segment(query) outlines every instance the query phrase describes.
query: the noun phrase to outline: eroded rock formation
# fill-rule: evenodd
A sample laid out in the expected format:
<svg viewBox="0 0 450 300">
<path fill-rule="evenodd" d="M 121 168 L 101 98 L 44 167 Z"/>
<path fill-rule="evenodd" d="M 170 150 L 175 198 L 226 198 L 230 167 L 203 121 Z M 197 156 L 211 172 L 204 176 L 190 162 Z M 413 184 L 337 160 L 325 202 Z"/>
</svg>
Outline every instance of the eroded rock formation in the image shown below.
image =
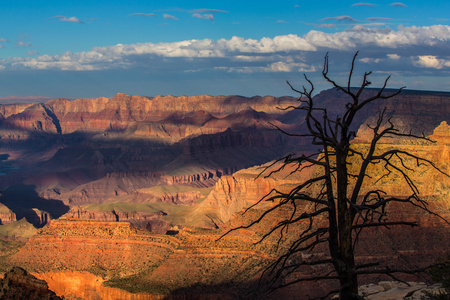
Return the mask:
<svg viewBox="0 0 450 300">
<path fill-rule="evenodd" d="M 16 214 L 3 204 L 0 203 L 0 225 L 2 225 L 9 224 L 9 223 L 17 221 L 17 219 Z"/>
</svg>

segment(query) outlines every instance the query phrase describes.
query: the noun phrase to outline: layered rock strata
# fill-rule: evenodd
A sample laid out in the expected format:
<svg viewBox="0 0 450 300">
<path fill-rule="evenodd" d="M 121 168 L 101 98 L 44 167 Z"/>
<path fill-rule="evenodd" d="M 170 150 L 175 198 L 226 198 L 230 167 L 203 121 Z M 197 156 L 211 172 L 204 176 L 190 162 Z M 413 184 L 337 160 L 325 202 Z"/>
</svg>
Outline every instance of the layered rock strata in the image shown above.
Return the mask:
<svg viewBox="0 0 450 300">
<path fill-rule="evenodd" d="M 18 128 L 57 134 L 68 134 L 76 131 L 101 132 L 108 130 L 125 130 L 131 123 L 140 122 L 153 122 L 167 118 L 173 113 L 180 111 L 188 112 L 201 111 L 206 111 L 213 115 L 220 116 L 226 116 L 240 111 L 249 108 L 259 111 L 265 111 L 272 114 L 281 114 L 275 107 L 279 106 L 288 106 L 296 103 L 296 99 L 289 97 L 258 97 L 248 98 L 236 96 L 199 96 L 187 97 L 159 96 L 152 98 L 128 95 L 119 93 L 112 99 L 102 97 L 97 99 L 78 99 L 71 101 L 64 99 L 56 99 L 43 104 L 36 104 L 29 106 L 22 110 L 17 108 L 17 114 L 5 113 L 8 118 L 3 122 L 3 126 L 10 128 Z"/>
<path fill-rule="evenodd" d="M 13 258 L 12 262 L 35 272 L 51 270 L 55 271 L 70 270 L 89 271 L 95 273 L 109 276 L 118 275 L 131 275 L 150 268 L 173 253 L 178 244 L 176 240 L 169 237 L 153 235 L 143 232 L 138 232 L 127 222 L 106 222 L 70 220 L 55 220 L 41 230 L 39 234 L 31 239 Z"/>
<path fill-rule="evenodd" d="M 17 219 L 16 214 L 7 207 L 4 205 L 0 203 L 0 225 L 3 225 L 11 223 L 17 221 Z"/>
</svg>

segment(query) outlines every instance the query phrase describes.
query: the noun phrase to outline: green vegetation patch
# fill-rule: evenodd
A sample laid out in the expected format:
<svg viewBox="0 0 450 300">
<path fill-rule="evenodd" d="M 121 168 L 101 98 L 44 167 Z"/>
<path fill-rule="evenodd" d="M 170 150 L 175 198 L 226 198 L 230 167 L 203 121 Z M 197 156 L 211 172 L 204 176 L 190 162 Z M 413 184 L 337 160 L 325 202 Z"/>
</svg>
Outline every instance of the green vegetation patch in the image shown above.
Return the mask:
<svg viewBox="0 0 450 300">
<path fill-rule="evenodd" d="M 178 193 L 196 192 L 196 191 L 200 192 L 203 196 L 207 196 L 211 191 L 214 188 L 198 188 L 189 186 L 177 185 L 159 185 L 161 186 L 156 186 L 148 188 L 140 189 L 139 188 L 139 192 L 152 194 L 155 195 L 171 194 Z"/>
<path fill-rule="evenodd" d="M 132 293 L 139 293 L 162 294 L 168 294 L 171 290 L 167 287 L 157 283 L 153 284 L 147 280 L 153 269 L 151 269 L 140 273 L 125 277 L 112 279 L 104 282 L 104 285 L 110 287 L 114 288 L 118 288 Z"/>
<path fill-rule="evenodd" d="M 140 212 L 155 213 L 161 211 L 151 205 L 144 203 L 129 203 L 113 202 L 115 203 L 110 203 L 90 204 L 82 206 L 87 210 L 98 211 L 113 211 L 113 210 L 117 212 Z"/>
<path fill-rule="evenodd" d="M 21 219 L 21 220 L 4 225 L 0 225 L 0 236 L 9 237 L 15 236 L 17 237 L 21 237 L 27 239 L 33 236 L 37 233 L 37 229 L 24 218 Z"/>
<path fill-rule="evenodd" d="M 16 241 L 8 241 L 0 240 L 0 273 L 4 273 L 8 271 L 9 271 L 12 266 L 9 261 L 9 258 L 20 250 L 20 248 L 24 246 L 25 244 L 24 242 Z"/>
</svg>

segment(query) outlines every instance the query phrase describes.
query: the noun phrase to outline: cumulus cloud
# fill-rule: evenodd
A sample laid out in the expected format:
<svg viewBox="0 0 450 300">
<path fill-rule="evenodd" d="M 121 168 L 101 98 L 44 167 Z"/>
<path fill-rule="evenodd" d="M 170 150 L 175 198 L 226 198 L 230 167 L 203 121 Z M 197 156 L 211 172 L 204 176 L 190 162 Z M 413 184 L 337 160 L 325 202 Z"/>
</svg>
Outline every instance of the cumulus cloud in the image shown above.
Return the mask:
<svg viewBox="0 0 450 300">
<path fill-rule="evenodd" d="M 360 60 L 367 63 L 377 63 L 381 71 L 395 72 L 394 67 L 411 70 L 415 68 L 426 68 L 437 70 L 444 70 L 449 66 L 450 56 L 442 56 L 450 47 L 450 26 L 438 25 L 423 27 L 400 27 L 396 30 L 388 28 L 364 28 L 360 24 L 355 30 L 330 33 L 313 30 L 302 36 L 292 34 L 258 39 L 248 39 L 236 36 L 229 39 L 211 40 L 213 39 L 190 40 L 162 43 L 119 44 L 111 46 L 94 48 L 90 51 L 72 53 L 68 52 L 57 55 L 45 55 L 0 59 L 0 65 L 8 70 L 29 69 L 45 69 L 81 71 L 98 70 L 145 68 L 149 70 L 184 72 L 195 70 L 225 70 L 229 72 L 306 72 L 316 69 L 308 62 L 322 60 L 325 52 L 336 53 L 344 58 L 358 50 L 365 54 Z M 336 59 L 336 64 L 346 59 Z"/>
<path fill-rule="evenodd" d="M 149 17 L 153 17 L 156 15 L 153 13 L 133 13 L 128 16 L 138 16 Z"/>
<path fill-rule="evenodd" d="M 379 58 L 369 58 L 365 57 L 367 58 L 362 58 L 358 60 L 365 63 L 377 63 L 377 64 L 381 62 L 382 60 Z"/>
<path fill-rule="evenodd" d="M 395 3 L 391 3 L 390 6 L 401 7 L 406 7 L 408 6 L 400 2 L 393 2 Z"/>
<path fill-rule="evenodd" d="M 178 20 L 178 18 L 172 15 L 168 14 L 163 14 L 163 18 L 165 19 L 169 19 Z"/>
<path fill-rule="evenodd" d="M 312 72 L 316 71 L 316 67 L 305 63 L 301 63 L 290 61 L 285 62 L 281 61 L 277 62 L 275 62 L 270 64 L 267 68 L 263 68 L 263 71 L 268 72 Z"/>
<path fill-rule="evenodd" d="M 422 67 L 436 69 L 441 69 L 445 67 L 450 67 L 450 60 L 440 59 L 436 56 L 430 55 L 424 55 L 422 56 L 418 56 L 414 61 L 415 65 Z"/>
<path fill-rule="evenodd" d="M 377 5 L 370 3 L 356 3 L 351 6 L 370 6 L 372 7 Z"/>
<path fill-rule="evenodd" d="M 72 16 L 73 17 L 59 16 L 55 16 L 51 18 L 53 19 L 57 19 L 62 22 L 79 23 L 84 23 L 81 20 L 76 17 Z"/>
<path fill-rule="evenodd" d="M 211 14 L 204 14 L 202 15 L 198 13 L 194 13 L 192 16 L 196 18 L 210 20 L 214 20 L 214 16 Z"/>
<path fill-rule="evenodd" d="M 0 42 L 8 42 L 8 40 L 4 38 L 0 38 Z"/>
<path fill-rule="evenodd" d="M 341 22 L 351 23 L 355 23 L 360 22 L 355 19 L 349 16 L 338 16 L 334 17 L 330 17 L 321 19 L 320 21 L 324 21 L 335 20 Z"/>
<path fill-rule="evenodd" d="M 401 57 L 397 54 L 387 54 L 387 57 L 392 60 L 399 60 Z"/>
</svg>

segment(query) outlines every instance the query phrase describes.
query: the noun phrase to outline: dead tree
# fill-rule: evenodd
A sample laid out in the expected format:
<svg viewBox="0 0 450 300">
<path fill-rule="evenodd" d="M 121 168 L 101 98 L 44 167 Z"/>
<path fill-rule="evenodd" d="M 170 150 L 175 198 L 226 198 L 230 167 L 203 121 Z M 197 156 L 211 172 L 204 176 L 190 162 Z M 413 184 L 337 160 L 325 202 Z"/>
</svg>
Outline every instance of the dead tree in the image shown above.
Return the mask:
<svg viewBox="0 0 450 300">
<path fill-rule="evenodd" d="M 419 197 L 418 189 L 408 174 L 410 167 L 404 160 L 413 160 L 417 166 L 426 165 L 439 170 L 432 162 L 403 150 L 391 149 L 381 153 L 377 149 L 377 145 L 381 139 L 388 137 L 403 137 L 429 140 L 423 136 L 399 132 L 391 120 L 385 118 L 385 112 L 381 111 L 375 124 L 369 126 L 374 134 L 366 151 L 359 150 L 352 145 L 351 141 L 356 135 L 353 130 L 355 117 L 372 102 L 393 98 L 401 92 L 403 87 L 392 93 L 385 93 L 389 77 L 385 79 L 383 86 L 373 95 L 369 96 L 362 92 L 372 83 L 367 79 L 372 72 L 365 72 L 360 88 L 351 88 L 353 74 L 357 52 L 353 57 L 346 87 L 342 86 L 329 77 L 329 62 L 328 53 L 325 57 L 322 74 L 324 79 L 334 87 L 347 95 L 349 100 L 341 115 L 334 116 L 324 107 L 317 107 L 313 96 L 314 84 L 304 75 L 308 87 L 297 90 L 288 82 L 292 90 L 299 94 L 300 106 L 292 107 L 306 112 L 305 121 L 308 131 L 304 134 L 287 134 L 311 139 L 312 144 L 319 146 L 320 150 L 314 154 L 302 155 L 289 155 L 277 161 L 269 167 L 272 168 L 281 162 L 281 167 L 277 167 L 275 173 L 289 165 L 295 165 L 295 172 L 300 172 L 306 168 L 314 168 L 318 170 L 314 176 L 300 183 L 287 193 L 275 189 L 251 208 L 265 201 L 271 201 L 275 203 L 264 211 L 259 218 L 247 225 L 232 229 L 248 228 L 262 221 L 265 217 L 281 208 L 290 208 L 289 218 L 280 221 L 264 233 L 261 241 L 274 234 L 279 234 L 280 241 L 289 227 L 303 222 L 304 226 L 289 246 L 287 252 L 283 254 L 266 269 L 265 274 L 271 274 L 273 289 L 296 283 L 317 280 L 338 280 L 340 285 L 339 294 L 341 299 L 361 299 L 358 295 L 358 274 L 387 274 L 391 276 L 398 270 L 380 268 L 377 263 L 361 265 L 355 263 L 355 244 L 362 229 L 370 227 L 406 226 L 417 226 L 417 222 L 392 221 L 387 219 L 389 203 L 399 202 L 417 207 L 431 213 L 427 207 L 427 203 Z M 411 194 L 404 198 L 386 195 L 382 186 L 362 192 L 362 188 L 367 177 L 368 166 L 382 164 L 385 174 L 396 173 L 408 184 Z M 286 278 L 304 266 L 325 266 L 330 271 L 323 274 L 296 278 L 292 281 L 279 283 L 279 278 Z M 314 260 L 298 259 L 299 253 L 310 252 L 320 244 L 325 244 L 329 252 L 328 257 Z M 348 167 L 352 157 L 359 157 L 361 162 L 356 171 L 350 172 Z M 300 210 L 308 204 L 313 209 L 306 211 Z M 316 193 L 310 193 L 311 186 L 316 186 Z"/>
</svg>

